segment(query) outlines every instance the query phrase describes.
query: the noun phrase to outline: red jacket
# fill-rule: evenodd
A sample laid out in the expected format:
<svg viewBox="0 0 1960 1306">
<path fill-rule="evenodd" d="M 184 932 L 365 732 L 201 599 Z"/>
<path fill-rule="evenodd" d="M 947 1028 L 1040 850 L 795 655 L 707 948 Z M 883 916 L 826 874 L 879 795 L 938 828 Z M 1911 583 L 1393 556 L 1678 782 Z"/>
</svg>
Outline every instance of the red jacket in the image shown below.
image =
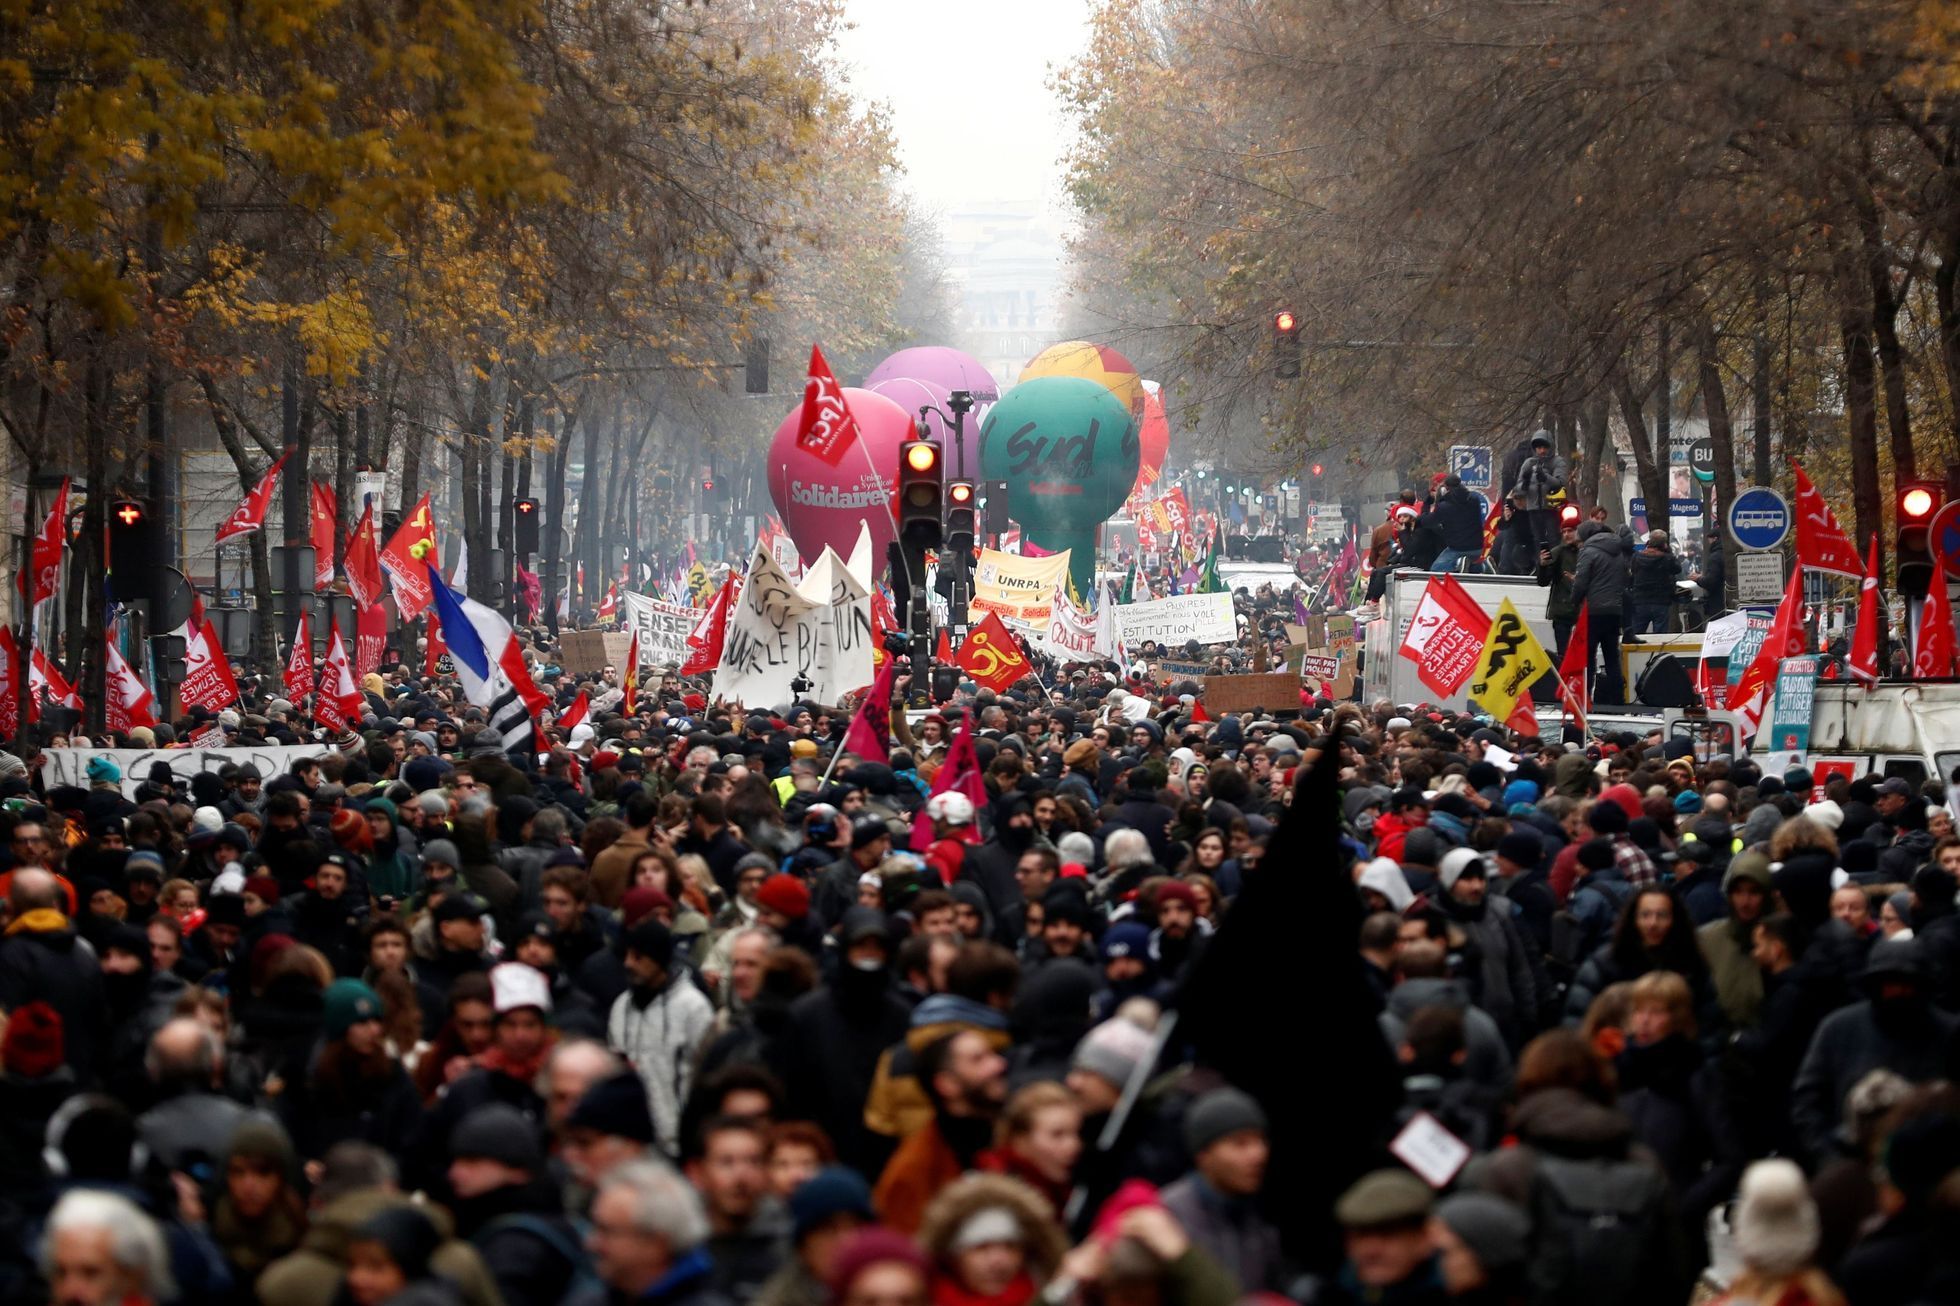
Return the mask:
<svg viewBox="0 0 1960 1306">
<path fill-rule="evenodd" d="M 1400 862 L 1403 858 L 1406 837 L 1409 831 L 1426 823 L 1426 816 L 1424 821 L 1411 823 L 1392 813 L 1378 817 L 1374 826 L 1378 855 Z"/>
</svg>

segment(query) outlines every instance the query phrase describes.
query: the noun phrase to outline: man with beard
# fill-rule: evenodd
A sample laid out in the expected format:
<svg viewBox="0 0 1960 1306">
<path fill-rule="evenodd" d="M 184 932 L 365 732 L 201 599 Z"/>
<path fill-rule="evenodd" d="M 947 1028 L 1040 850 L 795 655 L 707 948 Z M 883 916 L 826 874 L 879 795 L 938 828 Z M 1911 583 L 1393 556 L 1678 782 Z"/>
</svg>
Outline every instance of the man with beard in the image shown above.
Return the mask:
<svg viewBox="0 0 1960 1306">
<path fill-rule="evenodd" d="M 1890 939 L 1874 944 L 1860 982 L 1867 999 L 1835 1011 L 1818 1026 L 1791 1089 L 1791 1120 L 1807 1158 L 1813 1165 L 1831 1156 L 1843 1105 L 1853 1086 L 1875 1069 L 1887 1069 L 1916 1084 L 1944 1076 L 1960 1017 L 1935 1008 L 1931 1003 L 1926 965 L 1917 939 Z"/>
<path fill-rule="evenodd" d="M 756 1116 L 723 1113 L 700 1125 L 699 1155 L 687 1160 L 686 1175 L 702 1197 L 711 1230 L 706 1249 L 714 1265 L 714 1286 L 736 1303 L 750 1303 L 788 1256 L 790 1223 L 784 1203 L 770 1192 L 766 1163 L 767 1139 L 765 1127 Z"/>
<path fill-rule="evenodd" d="M 829 982 L 795 1000 L 775 1051 L 788 1103 L 803 1116 L 822 1126 L 834 1141 L 843 1160 L 862 1173 L 878 1172 L 889 1155 L 890 1141 L 866 1127 L 863 1107 L 883 1051 L 906 1035 L 911 1010 L 893 991 L 890 968 L 893 950 L 889 925 L 882 910 L 855 906 L 845 913 L 838 933 L 839 969 Z"/>
<path fill-rule="evenodd" d="M 1435 900 L 1437 908 L 1475 942 L 1481 964 L 1472 989 L 1480 995 L 1478 1003 L 1498 1024 L 1511 1048 L 1519 1048 L 1536 1027 L 1538 991 L 1528 948 L 1509 901 L 1500 897 L 1494 905 L 1487 900 L 1488 868 L 1482 857 L 1471 849 L 1453 849 L 1443 857 L 1438 880 L 1441 893 Z"/>
<path fill-rule="evenodd" d="M 1017 899 L 1006 912 L 996 915 L 995 938 L 1011 947 L 1019 945 L 1027 935 L 1026 919 L 1028 904 L 1042 902 L 1059 874 L 1060 860 L 1055 851 L 1046 847 L 1030 847 L 1019 856 L 1014 871 L 1019 891 Z"/>
<path fill-rule="evenodd" d="M 1174 984 L 1201 949 L 1203 941 L 1198 922 L 1198 897 L 1192 886 L 1182 881 L 1170 880 L 1158 889 L 1155 902 L 1156 927 L 1151 936 L 1149 953 L 1162 979 Z"/>
<path fill-rule="evenodd" d="M 589 1264 L 576 1227 L 565 1216 L 559 1189 L 547 1176 L 545 1159 L 530 1123 L 511 1107 L 495 1102 L 475 1109 L 459 1123 L 450 1136 L 448 1177 L 457 1234 L 477 1247 L 508 1306 L 551 1306 L 566 1299 L 574 1280 Z"/>
<path fill-rule="evenodd" d="M 678 1154 L 681 1111 L 692 1082 L 697 1051 L 712 1029 L 714 1009 L 683 968 L 674 966 L 675 942 L 669 929 L 651 916 L 630 929 L 623 940 L 629 987 L 613 1002 L 607 1024 L 607 1042 L 633 1065 L 645 1085 L 660 1147 L 671 1157 Z"/>
<path fill-rule="evenodd" d="M 905 1139 L 886 1165 L 874 1192 L 874 1205 L 885 1224 L 908 1234 L 917 1234 L 927 1204 L 945 1186 L 973 1167 L 978 1154 L 992 1144 L 994 1120 L 1005 1101 L 1007 1063 L 982 1032 L 966 1028 L 928 1045 L 918 1056 L 918 1078 L 934 1108 L 932 1121 Z"/>
<path fill-rule="evenodd" d="M 313 888 L 300 896 L 292 909 L 294 937 L 321 952 L 337 975 L 359 974 L 363 955 L 360 936 L 360 914 L 348 895 L 349 875 L 347 867 L 338 853 L 321 861 L 313 872 Z"/>
<path fill-rule="evenodd" d="M 244 813 L 258 814 L 263 808 L 266 800 L 262 792 L 262 776 L 254 764 L 248 762 L 238 765 L 232 779 L 232 787 L 224 800 L 219 805 L 221 811 L 229 821 Z"/>
<path fill-rule="evenodd" d="M 967 849 L 959 878 L 977 884 L 986 894 L 997 921 L 1024 900 L 1015 873 L 1022 856 L 1035 845 L 1035 822 L 1026 796 L 1017 790 L 1002 795 L 994 804 L 995 826 L 993 838 Z"/>
</svg>

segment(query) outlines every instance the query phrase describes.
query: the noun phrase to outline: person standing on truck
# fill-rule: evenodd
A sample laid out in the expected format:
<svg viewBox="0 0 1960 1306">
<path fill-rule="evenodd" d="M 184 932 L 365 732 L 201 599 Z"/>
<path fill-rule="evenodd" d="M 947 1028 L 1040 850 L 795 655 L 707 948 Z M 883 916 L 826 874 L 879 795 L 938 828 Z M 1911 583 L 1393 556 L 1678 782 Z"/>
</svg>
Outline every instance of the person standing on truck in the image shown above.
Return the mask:
<svg viewBox="0 0 1960 1306">
<path fill-rule="evenodd" d="M 1432 564 L 1433 570 L 1440 572 L 1466 571 L 1476 567 L 1482 548 L 1483 511 L 1477 498 L 1464 486 L 1456 474 L 1445 476 L 1440 490 L 1419 518 L 1420 522 L 1440 533 L 1443 547 Z"/>
<path fill-rule="evenodd" d="M 1498 574 L 1519 576 L 1532 574 L 1538 560 L 1538 548 L 1533 536 L 1531 521 L 1523 506 L 1523 495 L 1514 491 L 1504 499 L 1494 541 L 1495 569 Z"/>
<path fill-rule="evenodd" d="M 1627 590 L 1627 551 L 1622 541 L 1607 525 L 1589 521 L 1579 528 L 1578 562 L 1573 574 L 1572 595 L 1575 611 L 1580 604 L 1588 605 L 1587 675 L 1594 680 L 1593 702 L 1618 704 L 1625 701 L 1624 682 L 1620 667 L 1620 635 Z M 1604 668 L 1598 665 L 1603 654 Z"/>
<path fill-rule="evenodd" d="M 1555 454 L 1549 433 L 1541 429 L 1531 437 L 1532 454 L 1520 466 L 1516 488 L 1523 493 L 1534 539 L 1542 547 L 1549 547 L 1557 538 L 1557 509 L 1565 494 L 1569 472 L 1566 461 Z"/>
<path fill-rule="evenodd" d="M 1629 634 L 1667 633 L 1674 599 L 1674 586 L 1682 570 L 1680 561 L 1670 550 L 1666 531 L 1655 530 L 1648 535 L 1643 547 L 1632 556 L 1627 598 L 1630 609 Z"/>
<path fill-rule="evenodd" d="M 1536 579 L 1538 586 L 1550 588 L 1546 609 L 1555 637 L 1555 656 L 1562 661 L 1577 616 L 1578 604 L 1573 595 L 1573 580 L 1580 559 L 1576 523 L 1563 528 L 1558 545 L 1540 550 L 1537 555 Z"/>
<path fill-rule="evenodd" d="M 1405 507 L 1414 511 L 1416 499 L 1413 489 L 1403 489 L 1388 505 L 1387 517 L 1371 533 L 1368 554 L 1371 575 L 1365 598 L 1366 604 L 1376 604 L 1383 597 L 1390 569 L 1390 562 L 1396 550 L 1399 511 Z"/>
</svg>

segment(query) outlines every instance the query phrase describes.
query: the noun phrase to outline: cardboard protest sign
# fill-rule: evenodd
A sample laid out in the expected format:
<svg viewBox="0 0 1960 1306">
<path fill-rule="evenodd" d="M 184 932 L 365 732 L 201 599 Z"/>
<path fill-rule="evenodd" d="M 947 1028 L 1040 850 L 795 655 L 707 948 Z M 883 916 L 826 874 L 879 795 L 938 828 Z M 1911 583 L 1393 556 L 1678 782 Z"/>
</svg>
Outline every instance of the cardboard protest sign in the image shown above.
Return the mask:
<svg viewBox="0 0 1960 1306">
<path fill-rule="evenodd" d="M 1123 641 L 1133 653 L 1147 640 L 1162 645 L 1181 646 L 1192 639 L 1201 644 L 1228 643 L 1236 639 L 1237 627 L 1231 595 L 1223 593 L 1181 595 L 1117 606 L 1115 613 Z"/>
<path fill-rule="evenodd" d="M 1300 679 L 1289 671 L 1206 677 L 1201 698 L 1207 710 L 1213 715 L 1262 709 L 1275 714 L 1286 713 L 1297 714 L 1300 707 Z"/>
</svg>

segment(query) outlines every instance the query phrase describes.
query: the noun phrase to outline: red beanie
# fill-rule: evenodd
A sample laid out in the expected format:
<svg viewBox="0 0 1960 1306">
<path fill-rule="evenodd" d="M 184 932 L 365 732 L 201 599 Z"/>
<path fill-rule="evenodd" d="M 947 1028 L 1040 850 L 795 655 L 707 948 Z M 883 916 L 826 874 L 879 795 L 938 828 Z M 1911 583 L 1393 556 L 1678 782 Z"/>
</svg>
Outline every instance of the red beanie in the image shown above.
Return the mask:
<svg viewBox="0 0 1960 1306">
<path fill-rule="evenodd" d="M 1173 880 L 1158 888 L 1155 897 L 1155 904 L 1159 907 L 1170 901 L 1182 901 L 1192 908 L 1195 913 L 1199 908 L 1199 901 L 1195 889 L 1188 882 Z"/>
<path fill-rule="evenodd" d="M 277 879 L 262 874 L 249 877 L 244 881 L 244 891 L 255 895 L 268 905 L 277 904 L 280 899 L 280 891 Z"/>
<path fill-rule="evenodd" d="M 621 916 L 623 926 L 629 929 L 648 917 L 663 900 L 671 905 L 671 898 L 662 891 L 649 887 L 635 887 L 624 894 L 621 900 Z"/>
<path fill-rule="evenodd" d="M 897 1262 L 910 1266 L 924 1279 L 930 1276 L 930 1263 L 924 1252 L 908 1237 L 894 1230 L 879 1226 L 869 1226 L 851 1233 L 836 1250 L 831 1266 L 830 1283 L 833 1300 L 842 1300 L 857 1277 L 875 1265 Z"/>
<path fill-rule="evenodd" d="M 8 1019 L 4 1040 L 0 1042 L 0 1063 L 7 1072 L 22 1078 L 40 1078 L 54 1073 L 64 1065 L 65 1053 L 62 1018 L 48 1002 L 36 1000 L 21 1006 Z"/>
<path fill-rule="evenodd" d="M 800 920 L 808 915 L 812 903 L 808 887 L 797 877 L 788 873 L 779 872 L 765 880 L 756 893 L 757 904 L 792 920 Z"/>
</svg>

